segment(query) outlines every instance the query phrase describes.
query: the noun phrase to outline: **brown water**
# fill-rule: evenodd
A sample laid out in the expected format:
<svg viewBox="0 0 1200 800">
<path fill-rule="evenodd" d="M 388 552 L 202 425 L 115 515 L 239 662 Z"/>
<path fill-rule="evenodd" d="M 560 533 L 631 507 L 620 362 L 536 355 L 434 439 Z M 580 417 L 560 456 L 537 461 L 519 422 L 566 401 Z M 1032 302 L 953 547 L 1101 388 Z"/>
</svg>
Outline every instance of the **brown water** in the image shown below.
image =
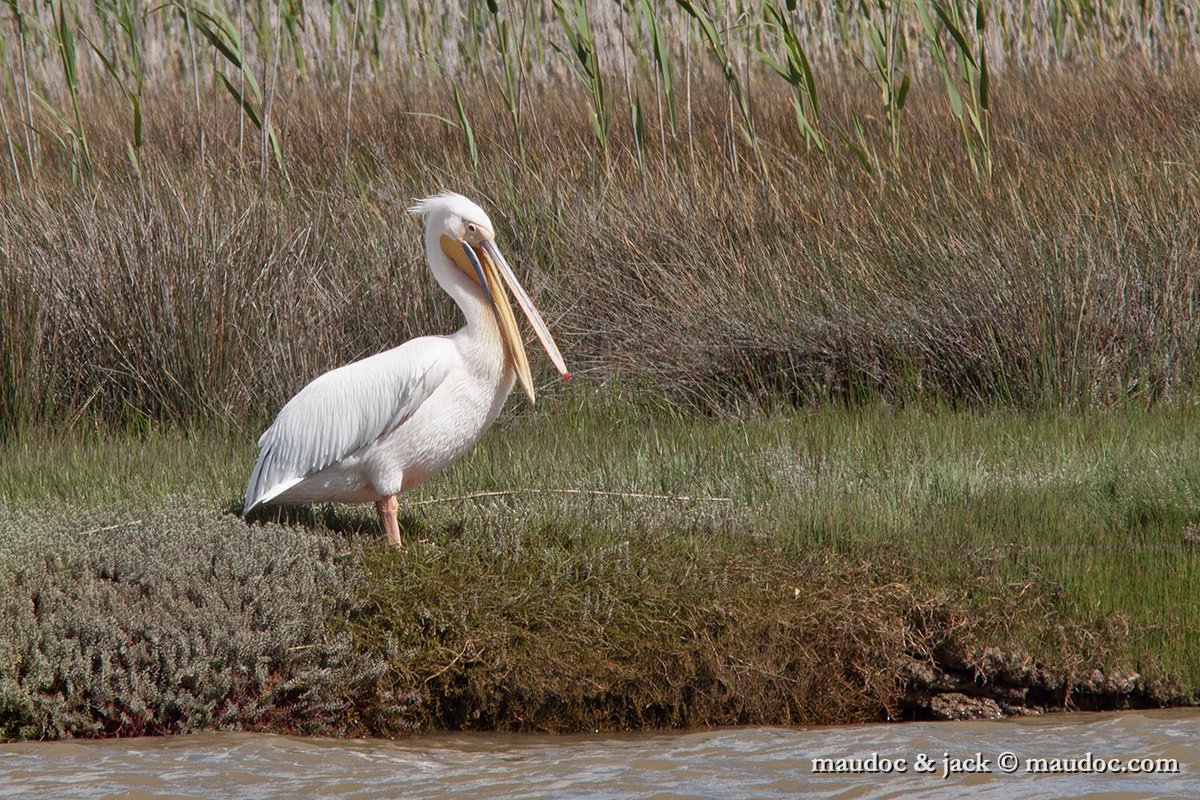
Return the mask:
<svg viewBox="0 0 1200 800">
<path fill-rule="evenodd" d="M 30 743 L 0 746 L 0 798 L 238 798 L 518 798 L 947 798 L 1079 798 L 1200 798 L 1200 711 L 1190 710 L 1092 715 L 1060 715 L 1001 722 L 928 723 L 810 728 L 738 728 L 689 733 L 547 737 L 481 734 L 428 737 L 400 741 L 310 739 L 239 733 L 84 742 Z M 1098 774 L 1094 760 L 1176 759 L 1177 772 Z M 813 759 L 869 759 L 874 753 L 877 761 L 840 766 L 876 771 L 841 774 L 815 771 Z M 905 759 L 904 771 L 885 772 L 881 759 Z M 1016 757 L 1016 769 L 1006 774 L 998 763 L 1009 752 Z M 928 772 L 917 771 L 921 754 L 929 758 Z M 1047 759 L 1046 765 L 1030 764 L 1027 759 Z M 942 776 L 947 765 L 958 770 Z M 971 762 L 979 753 L 985 763 Z"/>
</svg>

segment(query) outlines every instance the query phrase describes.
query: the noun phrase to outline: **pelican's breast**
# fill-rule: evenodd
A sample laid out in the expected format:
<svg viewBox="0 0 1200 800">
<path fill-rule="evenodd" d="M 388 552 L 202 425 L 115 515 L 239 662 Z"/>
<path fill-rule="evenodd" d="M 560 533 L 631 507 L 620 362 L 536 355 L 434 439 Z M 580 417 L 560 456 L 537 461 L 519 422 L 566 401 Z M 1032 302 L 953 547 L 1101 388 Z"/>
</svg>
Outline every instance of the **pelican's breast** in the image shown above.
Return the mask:
<svg viewBox="0 0 1200 800">
<path fill-rule="evenodd" d="M 514 384 L 515 374 L 502 358 L 487 357 L 478 359 L 464 358 L 413 416 L 389 435 L 382 438 L 365 456 L 371 481 L 379 492 L 385 495 L 414 488 L 455 462 L 475 445 L 498 416 Z"/>
</svg>

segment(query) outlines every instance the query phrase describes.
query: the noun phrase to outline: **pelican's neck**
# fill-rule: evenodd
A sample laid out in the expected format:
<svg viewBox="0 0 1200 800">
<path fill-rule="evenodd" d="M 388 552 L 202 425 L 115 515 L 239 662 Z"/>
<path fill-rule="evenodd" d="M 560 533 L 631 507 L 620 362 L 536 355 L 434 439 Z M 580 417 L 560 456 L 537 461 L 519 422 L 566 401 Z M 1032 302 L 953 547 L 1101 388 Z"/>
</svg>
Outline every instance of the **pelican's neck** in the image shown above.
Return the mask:
<svg viewBox="0 0 1200 800">
<path fill-rule="evenodd" d="M 438 283 L 461 309 L 467 325 L 456 333 L 456 337 L 464 338 L 481 357 L 502 365 L 507 365 L 508 359 L 507 352 L 492 305 L 481 287 L 461 271 L 442 251 L 437 236 L 429 235 L 426 240 L 429 267 Z M 502 286 L 493 288 L 502 292 Z"/>
</svg>

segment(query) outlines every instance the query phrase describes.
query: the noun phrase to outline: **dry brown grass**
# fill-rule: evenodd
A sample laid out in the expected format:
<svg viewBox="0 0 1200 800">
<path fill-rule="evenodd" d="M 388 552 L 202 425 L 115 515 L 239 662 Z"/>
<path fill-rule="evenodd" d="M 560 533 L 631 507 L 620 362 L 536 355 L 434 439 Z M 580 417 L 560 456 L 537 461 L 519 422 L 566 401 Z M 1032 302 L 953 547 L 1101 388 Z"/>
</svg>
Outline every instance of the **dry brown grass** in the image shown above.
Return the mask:
<svg viewBox="0 0 1200 800">
<path fill-rule="evenodd" d="M 1200 74 L 1189 68 L 1156 75 L 1116 65 L 1082 74 L 1008 79 L 995 90 L 996 174 L 991 183 L 976 181 L 962 155 L 955 121 L 934 93 L 914 91 L 901 156 L 882 176 L 867 174 L 847 149 L 805 155 L 786 108 L 761 104 L 757 129 L 770 162 L 768 187 L 749 162 L 729 171 L 719 86 L 693 86 L 695 107 L 690 153 L 639 167 L 628 139 L 616 128 L 606 163 L 578 140 L 587 110 L 569 98 L 543 94 L 521 158 L 499 111 L 489 117 L 487 94 L 465 86 L 481 150 L 479 168 L 470 167 L 457 130 L 407 112 L 428 107 L 417 89 L 379 83 L 364 87 L 354 108 L 350 164 L 341 160 L 342 119 L 327 96 L 298 90 L 277 117 L 291 170 L 260 183 L 254 147 L 236 153 L 237 117 L 212 114 L 209 167 L 195 163 L 183 87 L 152 102 L 142 180 L 122 166 L 121 107 L 92 121 L 92 151 L 103 168 L 92 191 L 71 188 L 66 163 L 48 166 L 37 184 L 5 196 L 0 234 L 0 418 L 6 423 L 95 412 L 111 418 L 264 415 L 318 372 L 423 333 L 456 328 L 457 312 L 435 292 L 424 269 L 417 224 L 401 211 L 412 197 L 449 187 L 481 200 L 501 226 L 501 242 L 546 313 L 577 375 L 649 388 L 685 406 L 713 409 L 877 396 L 1042 405 L 1187 398 L 1195 393 L 1200 363 L 1200 171 L 1192 153 L 1200 151 Z M 827 101 L 826 121 L 836 128 L 867 101 L 866 88 L 849 85 Z"/>
</svg>

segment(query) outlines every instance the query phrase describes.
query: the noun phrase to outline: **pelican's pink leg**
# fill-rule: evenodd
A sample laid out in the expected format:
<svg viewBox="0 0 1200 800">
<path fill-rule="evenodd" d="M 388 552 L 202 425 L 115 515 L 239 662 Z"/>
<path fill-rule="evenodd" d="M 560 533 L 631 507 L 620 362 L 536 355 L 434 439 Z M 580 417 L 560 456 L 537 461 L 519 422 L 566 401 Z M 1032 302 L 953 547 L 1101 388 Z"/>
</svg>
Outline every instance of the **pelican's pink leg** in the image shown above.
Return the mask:
<svg viewBox="0 0 1200 800">
<path fill-rule="evenodd" d="M 392 544 L 397 547 L 403 547 L 397 517 L 399 505 L 398 498 L 394 495 L 390 495 L 376 502 L 377 511 L 382 526 Z"/>
</svg>

